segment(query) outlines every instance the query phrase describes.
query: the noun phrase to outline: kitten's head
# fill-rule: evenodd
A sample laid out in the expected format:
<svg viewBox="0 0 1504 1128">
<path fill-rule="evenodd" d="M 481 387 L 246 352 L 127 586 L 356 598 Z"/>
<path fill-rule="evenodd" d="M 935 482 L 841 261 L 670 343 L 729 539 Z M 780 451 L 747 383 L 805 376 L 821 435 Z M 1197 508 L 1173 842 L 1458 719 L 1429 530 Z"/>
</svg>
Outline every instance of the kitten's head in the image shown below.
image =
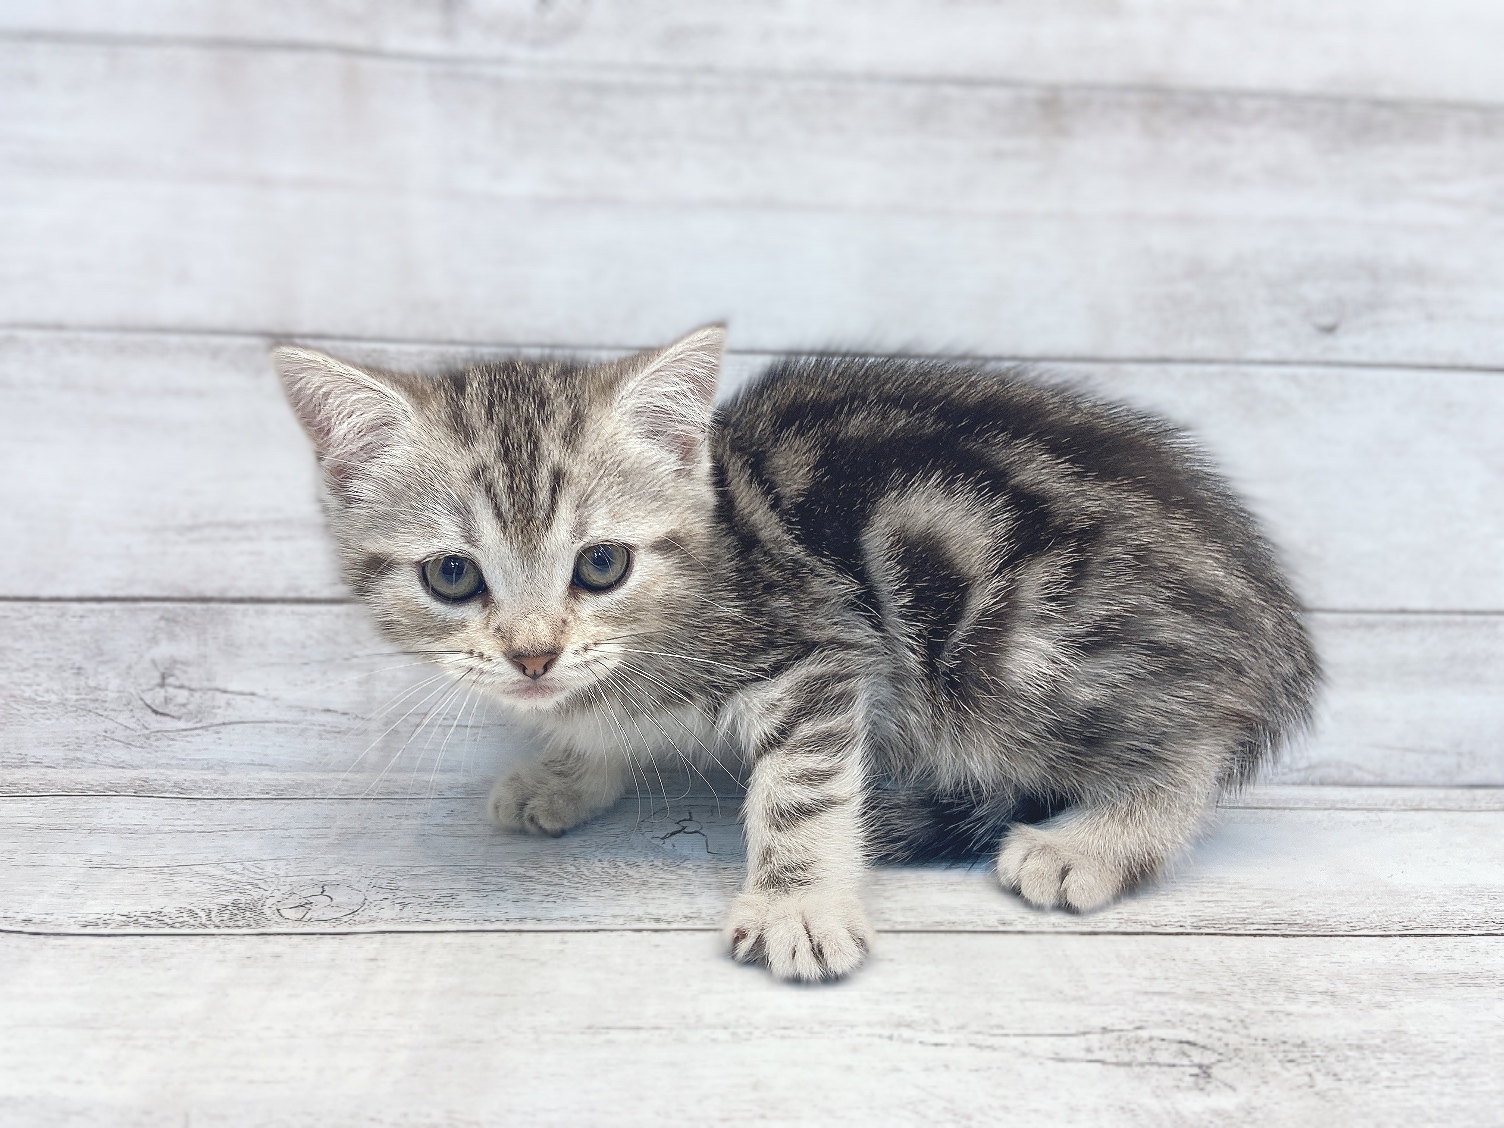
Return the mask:
<svg viewBox="0 0 1504 1128">
<path fill-rule="evenodd" d="M 395 642 L 473 680 L 517 708 L 539 710 L 588 702 L 642 666 L 631 656 L 665 649 L 664 634 L 691 624 L 704 604 L 702 560 L 714 504 L 708 444 L 712 400 L 723 352 L 724 328 L 711 325 L 659 351 L 599 365 L 516 360 L 426 378 L 367 370 L 303 348 L 277 348 L 273 355 L 289 400 L 316 450 L 325 485 L 325 506 L 348 580 Z"/>
</svg>

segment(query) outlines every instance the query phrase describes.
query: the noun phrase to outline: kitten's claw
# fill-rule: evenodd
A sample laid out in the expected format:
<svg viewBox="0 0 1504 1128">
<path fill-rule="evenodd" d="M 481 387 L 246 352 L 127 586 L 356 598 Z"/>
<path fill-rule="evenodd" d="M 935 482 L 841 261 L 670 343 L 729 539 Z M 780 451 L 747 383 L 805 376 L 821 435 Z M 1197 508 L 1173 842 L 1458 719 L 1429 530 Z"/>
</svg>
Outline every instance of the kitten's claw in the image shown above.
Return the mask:
<svg viewBox="0 0 1504 1128">
<path fill-rule="evenodd" d="M 838 979 L 863 963 L 872 943 L 872 929 L 855 894 L 815 888 L 785 893 L 743 892 L 734 902 L 723 933 L 732 956 L 740 962 L 765 964 L 776 977 L 786 980 L 820 981 Z"/>
<path fill-rule="evenodd" d="M 589 818 L 596 810 L 570 781 L 548 770 L 543 765 L 530 765 L 514 772 L 495 783 L 489 798 L 489 809 L 497 824 L 506 830 L 556 837 Z"/>
<path fill-rule="evenodd" d="M 1129 876 L 1110 862 L 1074 846 L 1062 832 L 1033 826 L 1015 826 L 1005 838 L 997 863 L 998 876 L 1004 887 L 1018 893 L 1027 901 L 1040 908 L 1063 908 L 1079 912 L 1089 911 L 1102 907 L 1118 896 L 1129 883 Z"/>
</svg>

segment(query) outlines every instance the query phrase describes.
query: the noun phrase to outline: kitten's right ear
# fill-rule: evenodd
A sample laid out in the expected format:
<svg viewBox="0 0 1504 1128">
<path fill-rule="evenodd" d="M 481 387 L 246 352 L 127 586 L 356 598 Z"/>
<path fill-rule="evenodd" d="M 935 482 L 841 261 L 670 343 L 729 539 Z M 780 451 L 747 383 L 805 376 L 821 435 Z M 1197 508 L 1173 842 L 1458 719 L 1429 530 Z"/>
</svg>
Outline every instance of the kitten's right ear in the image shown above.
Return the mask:
<svg viewBox="0 0 1504 1128">
<path fill-rule="evenodd" d="M 680 468 L 688 469 L 706 459 L 705 442 L 711 420 L 713 399 L 725 349 L 726 327 L 718 323 L 700 328 L 663 349 L 631 359 L 633 368 L 618 389 L 617 408 L 638 434 L 671 455 Z"/>
<path fill-rule="evenodd" d="M 272 350 L 273 360 L 290 404 L 315 447 L 322 467 L 333 478 L 342 482 L 391 445 L 412 419 L 412 407 L 400 390 L 379 377 L 313 350 L 285 345 Z"/>
</svg>

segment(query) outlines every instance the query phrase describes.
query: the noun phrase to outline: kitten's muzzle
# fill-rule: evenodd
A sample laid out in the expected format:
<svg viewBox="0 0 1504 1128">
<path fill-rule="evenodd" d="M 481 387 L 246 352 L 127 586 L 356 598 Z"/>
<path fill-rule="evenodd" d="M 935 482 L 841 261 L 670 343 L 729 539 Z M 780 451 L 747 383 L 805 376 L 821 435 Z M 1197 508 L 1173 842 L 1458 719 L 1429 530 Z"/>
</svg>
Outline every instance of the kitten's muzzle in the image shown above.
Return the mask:
<svg viewBox="0 0 1504 1128">
<path fill-rule="evenodd" d="M 559 656 L 558 652 L 548 652 L 535 654 L 508 654 L 508 658 L 525 676 L 536 681 L 547 673 Z"/>
</svg>

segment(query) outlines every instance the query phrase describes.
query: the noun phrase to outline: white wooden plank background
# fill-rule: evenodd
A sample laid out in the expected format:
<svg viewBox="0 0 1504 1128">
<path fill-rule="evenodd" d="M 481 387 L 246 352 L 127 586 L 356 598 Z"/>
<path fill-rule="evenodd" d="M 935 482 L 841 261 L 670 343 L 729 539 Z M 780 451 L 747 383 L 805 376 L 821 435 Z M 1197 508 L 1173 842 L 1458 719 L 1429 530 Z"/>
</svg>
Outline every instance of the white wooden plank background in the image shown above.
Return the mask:
<svg viewBox="0 0 1504 1128">
<path fill-rule="evenodd" d="M 690 70 L 732 70 L 1096 85 L 1257 90 L 1391 99 L 1504 102 L 1504 87 L 1495 52 L 1504 35 L 1504 15 L 1495 5 L 1469 0 L 1435 0 L 1422 6 L 1402 0 L 1265 0 L 1256 4 L 1225 0 L 1009 0 L 949 0 L 939 9 L 924 0 L 831 0 L 816 4 L 723 0 L 711 7 L 688 0 L 612 3 L 474 0 L 464 3 L 352 4 L 334 0 L 273 0 L 252 5 L 222 5 L 209 0 L 151 0 L 125 6 L 105 0 L 13 0 L 0 11 L 0 29 L 38 37 L 164 39 L 377 53 Z"/>
<path fill-rule="evenodd" d="M 839 991 L 788 990 L 717 959 L 703 934 L 586 934 L 134 940 L 0 937 L 0 958 L 15 972 L 0 983 L 3 1098 L 16 1123 L 153 1125 L 185 1119 L 194 1124 L 659 1124 L 686 1120 L 730 1124 L 1164 1124 L 1487 1123 L 1501 1096 L 1499 989 L 1504 985 L 1504 942 L 1497 938 L 1421 939 L 914 935 L 890 937 L 871 967 Z"/>
<path fill-rule="evenodd" d="M 0 91 L 19 111 L 0 119 L 5 176 L 0 208 L 11 235 L 0 270 L 6 325 L 181 328 L 515 343 L 647 345 L 714 318 L 731 318 L 739 347 L 907 347 L 1036 356 L 1484 365 L 1504 363 L 1496 298 L 1504 287 L 1498 207 L 1504 176 L 1504 110 L 1485 107 L 1278 99 L 1247 95 L 629 73 L 542 74 L 497 64 L 338 56 L 224 46 L 94 45 L 0 42 Z"/>
<path fill-rule="evenodd" d="M 802 1123 L 1486 1123 L 1504 1096 L 1504 835 L 1504 401 L 1504 7 L 1484 1 L 1038 0 L 792 4 L 485 0 L 403 3 L 14 0 L 0 8 L 0 987 L 0 1118 L 5 1124 L 653 1122 Z M 1052 372 L 1163 413 L 1195 430 L 1274 531 L 1308 600 L 1331 680 L 1319 728 L 1260 788 L 1233 800 L 1171 876 L 1096 917 L 1029 912 L 979 870 L 889 869 L 872 874 L 869 902 L 881 932 L 874 965 L 834 991 L 792 991 L 718 958 L 710 932 L 737 879 L 736 800 L 674 776 L 557 843 L 497 836 L 479 809 L 488 778 L 526 751 L 504 721 L 426 702 L 338 585 L 313 502 L 310 457 L 276 393 L 265 346 L 293 334 L 351 356 L 420 366 L 525 345 L 604 351 L 653 344 L 719 316 L 732 320 L 731 385 L 779 349 L 898 348 L 1050 362 Z"/>
</svg>

